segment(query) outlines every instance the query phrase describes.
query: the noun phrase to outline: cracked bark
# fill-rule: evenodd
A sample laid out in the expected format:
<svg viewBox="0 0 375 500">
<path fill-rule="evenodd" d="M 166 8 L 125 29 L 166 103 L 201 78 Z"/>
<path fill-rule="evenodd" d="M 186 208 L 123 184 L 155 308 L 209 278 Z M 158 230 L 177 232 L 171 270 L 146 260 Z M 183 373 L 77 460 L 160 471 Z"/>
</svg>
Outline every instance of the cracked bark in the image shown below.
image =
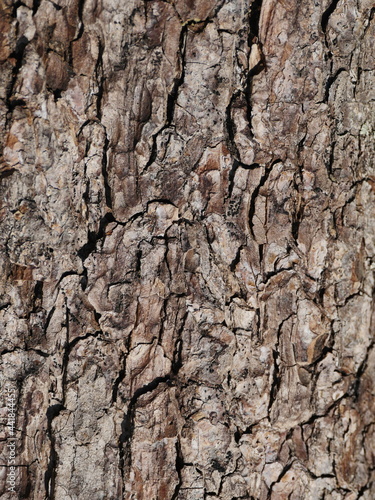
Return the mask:
<svg viewBox="0 0 375 500">
<path fill-rule="evenodd" d="M 164 500 L 302 499 L 367 500 L 374 498 L 374 363 L 375 178 L 373 169 L 374 65 L 372 45 L 374 8 L 369 0 L 280 2 L 274 0 L 188 1 L 172 0 L 91 1 L 5 0 L 1 3 L 0 84 L 1 155 L 0 262 L 1 387 L 8 383 L 17 390 L 17 492 L 18 498 Z M 0 497 L 15 498 L 6 491 L 7 429 L 2 419 Z"/>
</svg>

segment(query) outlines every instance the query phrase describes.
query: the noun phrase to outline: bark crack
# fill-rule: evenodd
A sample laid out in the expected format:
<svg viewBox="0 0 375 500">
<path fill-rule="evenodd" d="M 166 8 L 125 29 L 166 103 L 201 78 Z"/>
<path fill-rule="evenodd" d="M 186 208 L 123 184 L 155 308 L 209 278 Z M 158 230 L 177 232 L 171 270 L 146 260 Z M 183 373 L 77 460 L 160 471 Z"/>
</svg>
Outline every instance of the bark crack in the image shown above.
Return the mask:
<svg viewBox="0 0 375 500">
<path fill-rule="evenodd" d="M 185 464 L 184 463 L 181 447 L 181 445 L 179 440 L 177 437 L 176 446 L 175 444 L 176 454 L 176 458 L 175 469 L 177 473 L 178 477 L 178 482 L 176 485 L 175 489 L 171 498 L 171 500 L 177 500 L 178 498 L 179 493 L 182 486 L 182 477 L 181 472 Z"/>
<path fill-rule="evenodd" d="M 138 401 L 140 397 L 155 390 L 160 384 L 169 382 L 171 378 L 170 374 L 162 377 L 157 377 L 151 382 L 136 390 L 129 402 L 128 409 L 121 424 L 122 432 L 119 438 L 118 444 L 120 453 L 120 460 L 119 465 L 124 485 L 125 483 L 125 467 L 127 467 L 129 471 L 130 469 L 132 459 L 131 454 L 132 437 L 134 432 L 134 419 L 137 401 Z"/>
<path fill-rule="evenodd" d="M 58 456 L 56 450 L 56 442 L 52 426 L 53 419 L 57 417 L 64 408 L 63 404 L 59 403 L 49 407 L 46 414 L 47 418 L 47 433 L 50 443 L 50 453 L 48 466 L 44 476 L 44 480 L 46 495 L 47 500 L 55 500 L 55 483 L 57 471 L 56 470 L 58 463 Z"/>
<path fill-rule="evenodd" d="M 329 20 L 330 17 L 333 13 L 337 7 L 338 4 L 340 0 L 333 0 L 326 10 L 323 13 L 321 19 L 321 27 L 323 32 L 325 36 L 326 37 L 326 33 Z M 326 43 L 327 43 L 327 39 L 326 39 Z"/>
<path fill-rule="evenodd" d="M 143 170 L 143 173 L 147 171 L 149 167 L 153 164 L 157 157 L 158 152 L 157 139 L 160 134 L 169 127 L 172 127 L 174 117 L 175 107 L 177 102 L 179 89 L 184 82 L 185 74 L 185 59 L 187 36 L 188 26 L 195 23 L 195 21 L 191 21 L 182 26 L 180 34 L 178 51 L 179 63 L 179 75 L 175 77 L 173 85 L 171 90 L 168 94 L 166 106 L 166 119 L 164 124 L 152 137 L 152 145 L 150 157 Z"/>
<path fill-rule="evenodd" d="M 277 338 L 273 351 L 272 349 L 273 359 L 273 374 L 271 387 L 270 392 L 270 397 L 267 411 L 269 416 L 276 399 L 281 383 L 281 378 L 280 367 L 281 361 L 279 349 L 280 342 L 280 338 L 284 324 L 292 317 L 295 315 L 292 312 L 288 317 L 283 320 L 280 324 L 277 331 Z"/>
</svg>

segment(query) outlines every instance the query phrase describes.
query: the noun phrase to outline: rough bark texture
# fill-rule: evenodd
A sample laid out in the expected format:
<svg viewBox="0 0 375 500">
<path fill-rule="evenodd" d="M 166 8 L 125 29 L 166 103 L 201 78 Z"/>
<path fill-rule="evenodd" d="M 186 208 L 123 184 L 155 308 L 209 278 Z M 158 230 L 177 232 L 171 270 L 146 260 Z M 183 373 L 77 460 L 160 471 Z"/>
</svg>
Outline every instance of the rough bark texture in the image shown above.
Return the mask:
<svg viewBox="0 0 375 500">
<path fill-rule="evenodd" d="M 0 115 L 2 129 L 0 258 L 1 388 L 9 384 L 17 389 L 17 492 L 18 498 L 163 500 L 304 499 L 374 499 L 374 362 L 375 175 L 372 168 L 374 103 L 373 10 L 370 0 L 212 0 L 22 0 L 2 0 L 1 30 Z M 5 487 L 6 467 L 1 467 L 1 499 L 15 498 Z M 6 429 L 3 424 L 1 448 L 1 465 L 6 463 Z"/>
</svg>

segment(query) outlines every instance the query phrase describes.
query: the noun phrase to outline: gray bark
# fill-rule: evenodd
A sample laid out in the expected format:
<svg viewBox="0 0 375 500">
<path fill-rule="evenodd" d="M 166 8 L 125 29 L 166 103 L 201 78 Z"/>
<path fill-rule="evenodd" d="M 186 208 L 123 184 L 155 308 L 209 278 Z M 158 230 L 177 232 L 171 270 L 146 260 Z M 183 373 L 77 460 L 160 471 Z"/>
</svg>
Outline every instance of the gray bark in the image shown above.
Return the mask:
<svg viewBox="0 0 375 500">
<path fill-rule="evenodd" d="M 117 0 L 3 0 L 0 21 L 0 117 L 1 123 L 0 292 L 2 423 L 0 495 L 4 498 L 168 500 L 300 499 L 367 500 L 374 498 L 374 361 L 375 177 L 373 167 L 374 111 L 373 4 L 368 0 L 299 1 Z M 9 429 L 5 404 L 6 386 L 16 392 L 16 493 L 7 491 Z"/>
</svg>

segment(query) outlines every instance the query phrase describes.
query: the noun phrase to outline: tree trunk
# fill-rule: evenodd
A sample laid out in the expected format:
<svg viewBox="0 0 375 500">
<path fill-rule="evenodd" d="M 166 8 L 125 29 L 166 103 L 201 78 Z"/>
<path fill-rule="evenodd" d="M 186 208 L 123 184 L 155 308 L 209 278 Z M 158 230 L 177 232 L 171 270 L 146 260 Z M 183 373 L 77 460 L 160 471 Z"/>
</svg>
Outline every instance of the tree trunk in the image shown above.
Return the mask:
<svg viewBox="0 0 375 500">
<path fill-rule="evenodd" d="M 372 2 L 368 0 L 194 0 L 23 0 L 2 0 L 0 114 L 2 124 L 0 289 L 2 425 L 0 497 L 5 498 L 93 500 L 316 499 L 374 499 L 374 365 L 375 177 L 373 167 L 374 67 L 373 50 L 374 30 Z M 17 417 L 13 436 L 11 420 L 13 408 Z"/>
</svg>

